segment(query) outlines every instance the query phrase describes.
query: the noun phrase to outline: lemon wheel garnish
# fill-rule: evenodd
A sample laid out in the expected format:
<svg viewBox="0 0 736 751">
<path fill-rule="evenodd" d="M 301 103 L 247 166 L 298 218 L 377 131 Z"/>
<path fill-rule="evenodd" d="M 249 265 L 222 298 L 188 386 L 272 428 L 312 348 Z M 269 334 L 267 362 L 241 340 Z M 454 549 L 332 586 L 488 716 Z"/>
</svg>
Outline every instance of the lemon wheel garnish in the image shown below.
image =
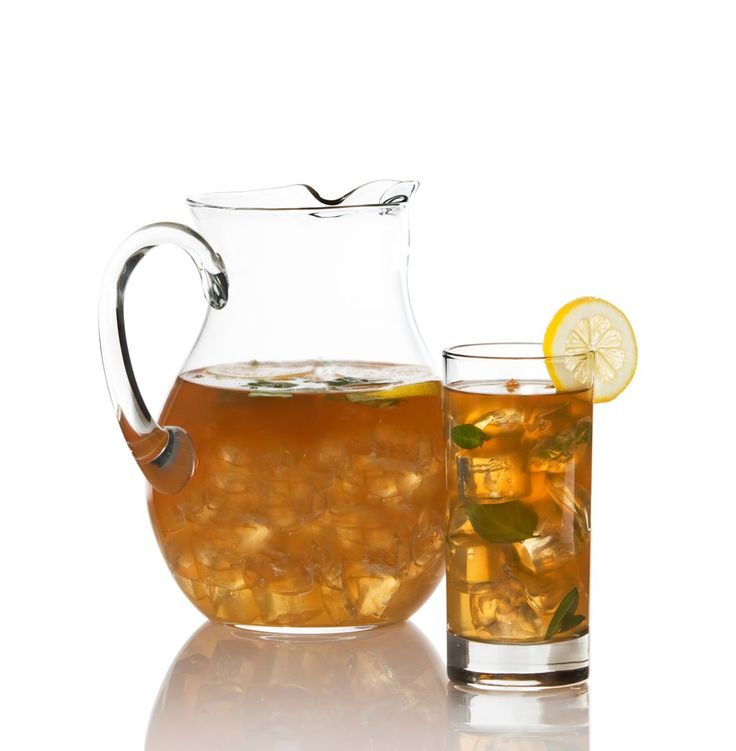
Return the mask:
<svg viewBox="0 0 736 751">
<path fill-rule="evenodd" d="M 543 344 L 544 353 L 546 357 L 562 356 L 558 359 L 546 361 L 550 376 L 556 388 L 561 391 L 573 390 L 593 381 L 593 401 L 597 403 L 609 401 L 617 397 L 626 387 L 633 377 L 637 363 L 637 348 L 635 336 L 630 323 L 622 311 L 612 304 L 599 298 L 581 297 L 566 304 L 555 314 L 546 331 Z M 574 356 L 592 351 L 594 358 L 584 359 Z"/>
</svg>

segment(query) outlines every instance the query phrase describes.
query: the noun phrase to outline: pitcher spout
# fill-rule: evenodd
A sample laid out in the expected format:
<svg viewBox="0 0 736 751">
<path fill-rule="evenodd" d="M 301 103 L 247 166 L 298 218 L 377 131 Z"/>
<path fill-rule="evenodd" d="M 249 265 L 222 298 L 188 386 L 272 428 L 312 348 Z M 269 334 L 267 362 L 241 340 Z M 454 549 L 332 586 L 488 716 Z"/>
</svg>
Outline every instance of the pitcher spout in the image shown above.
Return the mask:
<svg viewBox="0 0 736 751">
<path fill-rule="evenodd" d="M 188 203 L 195 212 L 199 209 L 216 209 L 250 211 L 312 211 L 316 209 L 339 208 L 368 208 L 407 203 L 419 187 L 418 181 L 376 180 L 361 185 L 336 198 L 327 198 L 310 185 L 298 184 L 261 190 L 233 191 L 202 194 L 188 198 Z"/>
</svg>

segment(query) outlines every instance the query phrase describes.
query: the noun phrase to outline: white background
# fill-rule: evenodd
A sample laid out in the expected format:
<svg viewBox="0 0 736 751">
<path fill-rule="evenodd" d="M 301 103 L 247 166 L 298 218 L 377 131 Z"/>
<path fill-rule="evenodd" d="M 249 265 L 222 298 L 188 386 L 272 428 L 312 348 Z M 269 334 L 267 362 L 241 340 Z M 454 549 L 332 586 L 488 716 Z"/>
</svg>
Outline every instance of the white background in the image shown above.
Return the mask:
<svg viewBox="0 0 736 751">
<path fill-rule="evenodd" d="M 105 263 L 124 236 L 149 220 L 184 219 L 187 193 L 310 182 L 331 196 L 374 178 L 420 179 L 423 186 L 413 201 L 411 289 L 417 321 L 433 354 L 459 341 L 541 336 L 550 314 L 569 298 L 585 293 L 609 298 L 627 312 L 639 336 L 638 376 L 619 401 L 596 408 L 591 745 L 593 749 L 728 747 L 732 724 L 734 528 L 733 272 L 736 184 L 736 18 L 729 2 L 383 2 L 71 2 L 15 3 L 4 11 L 0 37 L 3 103 L 0 180 L 3 246 L 2 305 L 2 639 L 3 747 L 12 748 L 142 749 L 150 710 L 170 662 L 203 619 L 175 589 L 147 524 L 142 481 L 118 433 L 99 364 L 95 305 Z M 174 250 L 160 249 L 142 264 L 130 289 L 131 334 L 139 377 L 151 405 L 157 409 L 193 340 L 205 308 L 191 264 Z M 443 655 L 444 600 L 439 591 L 414 619 Z"/>
</svg>

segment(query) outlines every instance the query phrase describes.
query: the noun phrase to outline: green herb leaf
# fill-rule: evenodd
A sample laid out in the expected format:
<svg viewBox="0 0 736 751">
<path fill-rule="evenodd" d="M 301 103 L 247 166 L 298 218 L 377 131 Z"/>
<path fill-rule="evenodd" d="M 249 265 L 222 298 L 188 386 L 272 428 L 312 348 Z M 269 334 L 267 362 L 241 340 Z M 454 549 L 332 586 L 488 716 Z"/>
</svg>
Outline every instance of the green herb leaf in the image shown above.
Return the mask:
<svg viewBox="0 0 736 751">
<path fill-rule="evenodd" d="M 590 442 L 592 435 L 592 422 L 590 418 L 584 417 L 577 421 L 575 428 L 575 443 L 578 445 L 588 444 Z"/>
<path fill-rule="evenodd" d="M 571 630 L 577 626 L 581 623 L 586 620 L 585 616 L 578 614 L 569 614 L 564 617 L 560 625 L 559 633 L 562 633 Z"/>
<path fill-rule="evenodd" d="M 247 388 L 257 390 L 268 389 L 266 390 L 279 389 L 285 389 L 294 388 L 297 384 L 287 381 L 270 381 L 264 380 L 262 381 L 251 382 L 244 384 Z"/>
<path fill-rule="evenodd" d="M 584 417 L 577 421 L 574 427 L 568 428 L 555 435 L 541 439 L 534 445 L 531 451 L 531 456 L 537 459 L 559 461 L 569 461 L 577 448 L 590 442 L 592 435 L 592 424 L 590 418 Z"/>
<path fill-rule="evenodd" d="M 342 376 L 331 380 L 328 380 L 324 382 L 329 388 L 339 388 L 347 386 L 360 385 L 370 385 L 378 387 L 386 385 L 389 385 L 389 382 L 382 382 L 363 378 L 346 376 Z"/>
<path fill-rule="evenodd" d="M 483 505 L 473 505 L 465 508 L 474 531 L 484 539 L 493 543 L 509 543 L 520 542 L 533 536 L 538 523 L 537 513 L 530 507 L 519 501 L 514 500 L 502 503 Z"/>
<path fill-rule="evenodd" d="M 571 619 L 576 617 L 574 614 L 578 606 L 579 598 L 578 589 L 575 587 L 563 597 L 551 619 L 545 635 L 545 640 L 549 640 L 556 634 L 573 627 L 572 625 L 564 627 L 567 618 L 567 623 L 571 623 Z M 576 621 L 573 625 L 577 625 L 580 621 Z"/>
<path fill-rule="evenodd" d="M 353 398 L 358 395 L 350 394 L 347 397 L 349 401 L 360 404 L 380 408 L 393 407 L 405 400 L 399 399 L 388 399 L 366 398 Z"/>
<path fill-rule="evenodd" d="M 490 439 L 483 431 L 475 425 L 471 424 L 466 424 L 453 427 L 451 431 L 451 437 L 454 443 L 464 449 L 474 449 L 482 446 L 485 441 Z"/>
</svg>

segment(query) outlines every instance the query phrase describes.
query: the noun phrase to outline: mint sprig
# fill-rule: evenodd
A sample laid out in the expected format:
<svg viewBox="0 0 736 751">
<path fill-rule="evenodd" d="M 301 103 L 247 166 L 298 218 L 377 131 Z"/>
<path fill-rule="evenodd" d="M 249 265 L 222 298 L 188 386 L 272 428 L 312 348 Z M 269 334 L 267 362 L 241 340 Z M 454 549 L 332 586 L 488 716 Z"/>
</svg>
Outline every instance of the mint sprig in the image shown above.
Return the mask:
<svg viewBox="0 0 736 751">
<path fill-rule="evenodd" d="M 585 620 L 585 616 L 577 614 L 575 614 L 579 603 L 579 595 L 577 587 L 573 587 L 561 600 L 550 621 L 544 639 L 548 640 L 558 633 L 563 633 L 574 628 Z"/>
<path fill-rule="evenodd" d="M 451 429 L 451 438 L 454 443 L 460 447 L 466 449 L 476 449 L 483 445 L 489 438 L 482 430 L 475 425 L 471 424 L 465 424 L 456 426 Z"/>
<path fill-rule="evenodd" d="M 517 500 L 507 502 L 479 505 L 473 505 L 466 507 L 466 512 L 474 530 L 480 537 L 489 542 L 502 544 L 520 542 L 529 538 L 533 537 L 538 524 L 538 515 L 532 508 Z"/>
</svg>

